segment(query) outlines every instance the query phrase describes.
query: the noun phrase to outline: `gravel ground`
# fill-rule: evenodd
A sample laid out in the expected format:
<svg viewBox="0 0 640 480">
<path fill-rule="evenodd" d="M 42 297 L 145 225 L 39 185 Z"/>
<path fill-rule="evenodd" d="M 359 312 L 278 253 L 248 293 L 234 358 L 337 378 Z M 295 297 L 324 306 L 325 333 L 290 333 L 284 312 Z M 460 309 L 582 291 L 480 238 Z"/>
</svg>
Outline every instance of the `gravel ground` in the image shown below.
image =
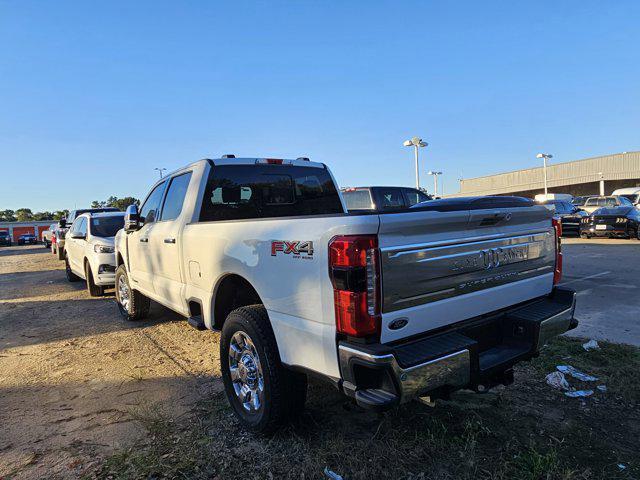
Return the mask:
<svg viewBox="0 0 640 480">
<path fill-rule="evenodd" d="M 161 402 L 177 417 L 188 410 L 195 400 L 220 390 L 217 334 L 196 331 L 188 326 L 183 318 L 154 304 L 149 319 L 138 323 L 127 322 L 120 317 L 112 292 L 101 298 L 90 298 L 83 282 L 69 283 L 65 277 L 63 264 L 41 246 L 0 248 L 0 478 L 13 473 L 16 478 L 46 478 L 55 475 L 65 476 L 77 465 L 91 465 L 91 460 L 107 455 L 123 446 L 145 441 L 145 431 L 133 420 L 139 411 Z"/>
</svg>

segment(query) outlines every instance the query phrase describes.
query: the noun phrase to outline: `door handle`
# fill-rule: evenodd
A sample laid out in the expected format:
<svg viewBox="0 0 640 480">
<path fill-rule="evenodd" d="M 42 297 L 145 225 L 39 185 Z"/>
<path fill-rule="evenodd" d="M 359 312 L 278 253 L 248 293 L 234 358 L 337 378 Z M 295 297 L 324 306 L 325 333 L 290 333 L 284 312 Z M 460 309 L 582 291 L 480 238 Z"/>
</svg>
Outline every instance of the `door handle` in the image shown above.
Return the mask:
<svg viewBox="0 0 640 480">
<path fill-rule="evenodd" d="M 139 241 L 143 243 L 148 243 L 148 238 L 144 237 L 142 239 L 141 237 Z"/>
<path fill-rule="evenodd" d="M 176 239 L 174 238 L 165 238 L 164 241 L 164 243 L 169 244 L 174 244 L 176 243 Z"/>
</svg>

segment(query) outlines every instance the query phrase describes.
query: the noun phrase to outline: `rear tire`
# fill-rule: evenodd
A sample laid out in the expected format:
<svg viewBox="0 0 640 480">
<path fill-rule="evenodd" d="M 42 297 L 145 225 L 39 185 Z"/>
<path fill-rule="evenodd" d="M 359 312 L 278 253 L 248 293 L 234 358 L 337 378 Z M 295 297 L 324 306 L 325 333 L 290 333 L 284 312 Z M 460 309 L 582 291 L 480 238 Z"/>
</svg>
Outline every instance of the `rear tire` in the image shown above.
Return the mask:
<svg viewBox="0 0 640 480">
<path fill-rule="evenodd" d="M 281 362 L 276 341 L 264 305 L 253 305 L 236 309 L 229 314 L 223 326 L 220 344 L 220 354 L 222 375 L 227 397 L 235 414 L 242 426 L 254 432 L 265 434 L 271 433 L 283 424 L 300 414 L 304 408 L 307 389 L 307 375 L 286 369 Z"/>
<path fill-rule="evenodd" d="M 69 282 L 76 282 L 80 280 L 81 280 L 71 269 L 68 259 L 69 258 L 65 255 L 64 259 L 65 263 L 65 271 L 66 277 Z"/>
<path fill-rule="evenodd" d="M 85 266 L 85 274 L 87 289 L 91 297 L 95 297 L 104 296 L 104 287 L 96 285 L 94 279 L 91 268 L 88 261 Z"/>
<path fill-rule="evenodd" d="M 150 307 L 150 299 L 131 287 L 126 269 L 124 265 L 120 265 L 116 270 L 115 279 L 115 291 L 117 304 L 121 315 L 128 321 L 136 321 L 147 317 Z"/>
</svg>

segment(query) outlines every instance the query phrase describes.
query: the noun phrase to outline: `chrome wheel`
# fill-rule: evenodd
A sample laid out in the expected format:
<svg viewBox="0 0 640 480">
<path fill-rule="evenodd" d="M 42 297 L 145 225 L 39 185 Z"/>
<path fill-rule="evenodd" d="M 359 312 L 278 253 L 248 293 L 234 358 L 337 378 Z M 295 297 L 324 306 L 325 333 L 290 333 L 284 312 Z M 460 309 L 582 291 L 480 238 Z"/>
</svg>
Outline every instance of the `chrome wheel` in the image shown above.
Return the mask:
<svg viewBox="0 0 640 480">
<path fill-rule="evenodd" d="M 264 402 L 264 381 L 262 369 L 257 351 L 250 337 L 244 331 L 237 331 L 234 334 L 229 345 L 229 366 L 230 376 L 237 399 L 246 411 L 252 413 L 257 413 L 261 408 Z"/>
<path fill-rule="evenodd" d="M 120 304 L 124 310 L 129 311 L 130 299 L 130 290 L 124 276 L 120 276 L 118 280 L 118 286 L 117 290 L 118 294 L 118 300 Z"/>
</svg>

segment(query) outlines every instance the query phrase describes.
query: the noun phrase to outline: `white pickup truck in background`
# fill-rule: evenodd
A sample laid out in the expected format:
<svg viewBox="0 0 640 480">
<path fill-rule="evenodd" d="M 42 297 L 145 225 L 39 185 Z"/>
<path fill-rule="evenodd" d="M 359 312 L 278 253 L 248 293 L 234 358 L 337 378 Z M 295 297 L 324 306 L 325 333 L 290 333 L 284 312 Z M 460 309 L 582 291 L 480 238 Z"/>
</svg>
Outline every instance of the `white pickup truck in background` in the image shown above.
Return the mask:
<svg viewBox="0 0 640 480">
<path fill-rule="evenodd" d="M 116 297 L 121 313 L 132 321 L 146 316 L 150 298 L 185 316 L 196 328 L 221 330 L 220 357 L 225 390 L 236 415 L 245 426 L 255 431 L 270 431 L 302 410 L 306 397 L 307 373 L 325 378 L 364 408 L 383 410 L 418 397 L 440 398 L 459 388 L 482 390 L 513 381 L 513 364 L 536 355 L 549 338 L 576 326 L 574 291 L 557 287 L 562 267 L 558 224 L 548 209 L 518 197 L 483 197 L 430 201 L 403 212 L 347 214 L 334 179 L 324 164 L 298 160 L 224 158 L 198 161 L 157 181 L 139 209 L 131 205 L 125 215 L 125 228 L 116 234 Z"/>
</svg>

